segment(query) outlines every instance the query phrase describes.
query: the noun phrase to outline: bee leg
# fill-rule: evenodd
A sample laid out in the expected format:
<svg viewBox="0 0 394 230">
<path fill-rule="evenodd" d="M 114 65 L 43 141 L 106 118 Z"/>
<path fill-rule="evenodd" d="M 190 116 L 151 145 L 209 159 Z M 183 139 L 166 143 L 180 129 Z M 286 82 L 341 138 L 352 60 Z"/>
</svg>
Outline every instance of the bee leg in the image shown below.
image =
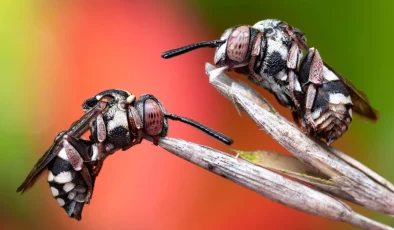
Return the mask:
<svg viewBox="0 0 394 230">
<path fill-rule="evenodd" d="M 310 124 L 315 131 L 317 127 L 312 117 L 311 113 L 312 107 L 314 103 L 314 101 L 316 97 L 316 91 L 317 93 L 316 87 L 312 84 L 310 84 L 307 90 L 306 99 L 306 117 L 309 124 Z"/>
<path fill-rule="evenodd" d="M 141 143 L 143 136 L 143 125 L 140 117 L 137 111 L 133 106 L 129 106 L 128 109 L 128 117 L 129 123 L 133 137 L 135 137 L 135 139 L 126 146 L 122 148 L 122 150 L 126 150 L 135 145 Z"/>
<path fill-rule="evenodd" d="M 302 127 L 302 125 L 300 117 L 298 111 L 292 111 L 292 117 L 293 119 L 299 127 Z"/>
<path fill-rule="evenodd" d="M 97 158 L 97 162 L 96 166 L 93 170 L 93 174 L 95 177 L 98 176 L 98 175 L 101 170 L 104 161 L 107 156 L 105 149 L 105 145 L 104 142 L 106 139 L 107 132 L 106 127 L 102 114 L 99 114 L 96 119 L 97 141 L 97 151 L 98 149 Z"/>
<path fill-rule="evenodd" d="M 83 160 L 82 156 L 88 157 L 88 153 L 85 146 L 74 138 L 68 135 L 64 135 L 63 138 L 63 147 L 65 150 L 67 156 L 71 165 L 75 171 L 80 172 L 83 178 L 88 190 L 86 198 L 86 199 L 87 204 L 90 200 L 93 192 L 93 180 L 91 175 L 88 169 L 84 164 L 84 160 Z"/>
<path fill-rule="evenodd" d="M 256 39 L 254 43 L 251 55 L 251 58 L 248 66 L 249 72 L 256 83 L 260 83 L 263 79 L 258 73 L 256 73 L 254 69 L 257 57 L 260 55 L 261 51 L 262 35 L 263 35 L 262 33 L 258 33 L 256 37 Z"/>
<path fill-rule="evenodd" d="M 107 132 L 106 127 L 102 114 L 99 114 L 96 118 L 97 137 L 98 142 L 102 143 L 103 142 L 106 140 L 106 136 Z"/>
<path fill-rule="evenodd" d="M 296 84 L 296 79 L 295 70 L 298 68 L 300 60 L 301 50 L 296 42 L 293 42 L 291 47 L 289 53 L 287 60 L 287 66 L 289 70 L 288 72 L 289 86 L 289 92 L 290 96 L 297 110 L 298 109 L 300 108 L 300 104 L 298 100 L 297 100 L 295 96 Z M 300 89 L 301 91 L 301 86 Z"/>
<path fill-rule="evenodd" d="M 316 125 L 312 117 L 311 113 L 312 109 L 316 96 L 317 92 L 317 88 L 322 84 L 324 79 L 323 72 L 323 62 L 317 50 L 313 48 L 310 48 L 307 55 L 312 55 L 312 59 L 311 60 L 309 76 L 308 80 L 310 85 L 308 87 L 306 94 L 306 117 L 308 121 L 314 130 L 316 131 Z"/>
<path fill-rule="evenodd" d="M 80 171 L 81 174 L 87 186 L 88 192 L 86 198 L 86 202 L 89 203 L 93 192 L 93 182 L 92 177 L 95 179 L 102 166 L 102 163 L 105 157 L 103 153 L 105 148 L 103 143 L 106 138 L 106 127 L 101 113 L 105 108 L 108 102 L 104 101 L 99 101 L 97 106 L 93 109 L 88 112 L 77 122 L 70 128 L 70 130 L 74 128 L 74 130 L 88 130 L 90 122 L 94 119 L 96 119 L 96 124 L 98 145 L 99 153 L 97 163 L 91 174 L 90 172 L 84 163 L 90 160 L 88 151 L 84 147 L 76 138 L 75 136 L 69 135 L 64 135 L 63 147 L 65 148 L 66 152 L 71 164 L 75 171 Z"/>
<path fill-rule="evenodd" d="M 255 72 L 254 67 L 256 60 L 257 57 L 256 56 L 252 56 L 249 62 L 248 69 L 249 69 L 249 73 L 253 79 L 257 84 L 261 82 L 263 79 L 259 74 Z"/>
<path fill-rule="evenodd" d="M 95 167 L 92 172 L 93 176 L 97 177 L 102 168 L 103 164 L 104 161 L 107 156 L 105 153 L 105 147 L 104 143 L 97 143 L 98 154 L 98 158 L 96 162 L 97 162 Z"/>
<path fill-rule="evenodd" d="M 286 30 L 288 34 L 298 45 L 304 49 L 309 49 L 309 48 L 306 42 L 305 38 L 302 34 L 302 32 L 298 30 L 287 24 L 282 26 L 286 29 Z"/>
<path fill-rule="evenodd" d="M 67 132 L 68 135 L 71 136 L 78 138 L 82 136 L 85 132 L 89 130 L 89 125 L 92 120 L 96 119 L 97 116 L 101 114 L 102 111 L 106 108 L 107 104 L 107 102 L 103 101 L 99 101 L 96 106 L 83 115 L 78 121 L 74 122 L 70 128 Z"/>
<path fill-rule="evenodd" d="M 65 140 L 69 142 L 68 144 L 70 144 L 75 148 L 78 153 L 82 158 L 84 162 L 90 160 L 89 152 L 90 150 L 91 145 L 95 142 L 91 141 L 89 141 L 82 139 L 78 139 L 72 136 L 68 136 L 70 135 L 66 136 L 65 135 Z"/>
<path fill-rule="evenodd" d="M 88 162 L 94 164 L 98 163 L 96 162 L 98 161 L 88 161 L 90 160 L 89 151 L 90 151 L 92 147 L 94 142 L 81 139 L 77 139 L 71 136 L 67 136 L 67 140 L 77 151 L 84 161 L 84 164 L 80 172 L 83 179 L 87 187 L 88 192 L 86 198 L 86 203 L 90 204 L 89 203 L 92 197 L 93 193 L 93 187 L 96 176 L 93 175 L 89 169 L 85 164 Z"/>
<path fill-rule="evenodd" d="M 81 175 L 87 187 L 87 194 L 85 199 L 87 204 L 89 204 L 93 194 L 93 184 L 96 177 L 90 173 L 88 169 L 87 169 L 85 165 L 81 170 Z"/>
<path fill-rule="evenodd" d="M 297 110 L 298 109 L 300 108 L 300 104 L 295 95 L 296 79 L 294 71 L 295 70 L 289 69 L 288 75 L 289 85 L 289 93 L 290 97 L 292 100 Z"/>
</svg>

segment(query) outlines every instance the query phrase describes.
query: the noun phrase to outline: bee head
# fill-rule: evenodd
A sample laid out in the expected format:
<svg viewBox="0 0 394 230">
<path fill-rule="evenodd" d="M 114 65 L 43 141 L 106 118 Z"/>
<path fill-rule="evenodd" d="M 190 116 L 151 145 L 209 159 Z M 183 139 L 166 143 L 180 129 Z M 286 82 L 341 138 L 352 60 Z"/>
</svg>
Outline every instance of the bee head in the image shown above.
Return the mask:
<svg viewBox="0 0 394 230">
<path fill-rule="evenodd" d="M 162 57 L 166 59 L 174 57 L 196 49 L 208 47 L 212 48 L 216 48 L 214 59 L 215 64 L 221 67 L 226 66 L 230 66 L 230 67 L 242 65 L 248 63 L 251 49 L 251 32 L 249 26 L 238 26 L 226 30 L 223 34 L 219 40 L 215 40 L 207 42 L 202 42 L 193 44 L 179 48 L 167 51 L 162 54 Z"/>
<path fill-rule="evenodd" d="M 221 66 L 235 66 L 244 64 L 249 62 L 248 53 L 249 55 L 251 49 L 250 44 L 251 46 L 250 40 L 251 34 L 249 26 L 240 26 L 228 29 L 222 35 L 220 40 L 225 41 L 225 42 L 217 47 L 215 54 L 214 61 L 216 65 Z"/>
<path fill-rule="evenodd" d="M 157 145 L 158 137 L 166 137 L 168 130 L 168 119 L 179 121 L 186 124 L 190 125 L 202 131 L 220 141 L 228 145 L 232 145 L 233 140 L 222 134 L 210 128 L 188 118 L 179 116 L 174 114 L 167 113 L 164 107 L 158 99 L 152 95 L 147 94 L 141 96 L 135 104 L 135 108 L 137 111 L 142 121 L 145 135 L 152 137 L 155 145 Z"/>
<path fill-rule="evenodd" d="M 167 134 L 168 126 L 168 122 L 166 116 L 166 111 L 164 107 L 160 101 L 154 96 L 149 94 L 139 96 L 141 97 L 136 101 L 135 106 L 143 125 L 145 134 L 152 137 L 159 136 L 164 138 Z"/>
</svg>

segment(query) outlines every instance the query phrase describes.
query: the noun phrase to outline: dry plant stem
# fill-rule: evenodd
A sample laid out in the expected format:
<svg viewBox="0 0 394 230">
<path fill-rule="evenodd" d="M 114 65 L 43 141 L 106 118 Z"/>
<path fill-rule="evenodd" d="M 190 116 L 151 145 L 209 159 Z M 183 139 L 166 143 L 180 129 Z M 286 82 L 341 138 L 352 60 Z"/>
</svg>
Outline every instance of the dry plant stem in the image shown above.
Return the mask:
<svg viewBox="0 0 394 230">
<path fill-rule="evenodd" d="M 270 199 L 301 211 L 315 215 L 338 221 L 346 222 L 358 227 L 365 229 L 393 229 L 387 226 L 369 219 L 354 212 L 345 204 L 330 196 L 324 194 L 297 182 L 293 181 L 273 172 L 258 166 L 252 164 L 244 160 L 235 158 L 231 155 L 203 146 L 177 139 L 167 138 L 160 138 L 159 145 L 166 150 L 192 163 L 208 170 Z"/>
<path fill-rule="evenodd" d="M 350 165 L 346 162 L 331 152 L 324 144 L 319 141 L 314 140 L 304 134 L 292 123 L 278 114 L 267 108 L 271 107 L 266 100 L 261 100 L 261 96 L 257 97 L 254 95 L 258 94 L 250 86 L 236 82 L 223 73 L 211 72 L 215 67 L 207 63 L 206 70 L 210 78 L 210 83 L 218 90 L 238 107 L 240 107 L 262 128 L 290 152 L 304 163 L 311 166 L 330 177 L 341 190 L 349 196 L 342 196 L 338 193 L 339 198 L 348 199 L 350 195 L 356 203 L 373 210 L 389 214 L 394 216 L 394 193 L 387 188 L 385 184 L 381 184 L 379 179 L 374 179 L 374 177 L 365 173 L 365 166 L 360 170 L 358 165 Z"/>
<path fill-rule="evenodd" d="M 314 169 L 298 160 L 297 158 L 288 156 L 287 155 L 264 151 L 259 150 L 248 154 L 252 154 L 248 157 L 245 153 L 247 152 L 235 151 L 240 154 L 242 158 L 252 163 L 270 170 L 290 177 L 314 186 L 314 188 L 320 191 L 331 194 L 335 197 L 341 197 L 341 198 L 352 202 L 358 204 L 358 201 L 351 196 L 341 190 L 332 180 L 328 180 L 327 176 L 323 174 L 318 172 Z M 258 159 L 258 155 L 260 158 Z"/>
</svg>

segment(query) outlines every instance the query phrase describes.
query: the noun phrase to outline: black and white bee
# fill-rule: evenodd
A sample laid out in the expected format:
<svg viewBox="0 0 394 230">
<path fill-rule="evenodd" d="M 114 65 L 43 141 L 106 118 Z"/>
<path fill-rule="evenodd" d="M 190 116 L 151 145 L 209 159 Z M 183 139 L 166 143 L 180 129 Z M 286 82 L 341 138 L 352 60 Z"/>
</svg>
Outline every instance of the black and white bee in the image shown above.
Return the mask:
<svg viewBox="0 0 394 230">
<path fill-rule="evenodd" d="M 162 57 L 167 59 L 199 48 L 206 47 L 216 48 L 214 59 L 215 64 L 221 68 L 215 70 L 217 74 L 226 70 L 234 70 L 247 76 L 249 80 L 265 88 L 275 95 L 280 104 L 288 108 L 292 111 L 294 119 L 306 133 L 326 140 L 328 146 L 345 133 L 352 119 L 352 111 L 373 121 L 378 119 L 377 113 L 370 105 L 366 97 L 349 82 L 324 63 L 317 49 L 308 47 L 304 33 L 283 21 L 268 19 L 259 22 L 252 26 L 241 25 L 226 30 L 219 40 L 197 43 L 162 53 Z M 303 48 L 307 53 L 303 59 Z"/>
<path fill-rule="evenodd" d="M 85 113 L 79 120 L 73 123 L 69 129 L 58 134 L 49 150 L 41 157 L 23 183 L 18 187 L 17 192 L 24 192 L 33 185 L 40 174 L 48 167 L 48 181 L 53 196 L 59 204 L 67 213 L 69 217 L 81 220 L 81 215 L 84 205 L 89 203 L 92 197 L 95 180 L 99 173 L 106 157 L 121 149 L 125 150 L 141 142 L 144 137 L 152 138 L 154 144 L 158 145 L 159 138 L 167 136 L 168 126 L 168 119 L 177 120 L 195 127 L 226 144 L 230 145 L 234 142 L 228 137 L 190 119 L 167 113 L 160 101 L 152 95 L 142 95 L 137 101 L 135 96 L 124 90 L 111 89 L 102 92 L 84 102 L 82 106 Z M 90 140 L 85 140 L 81 136 L 90 130 Z"/>
</svg>

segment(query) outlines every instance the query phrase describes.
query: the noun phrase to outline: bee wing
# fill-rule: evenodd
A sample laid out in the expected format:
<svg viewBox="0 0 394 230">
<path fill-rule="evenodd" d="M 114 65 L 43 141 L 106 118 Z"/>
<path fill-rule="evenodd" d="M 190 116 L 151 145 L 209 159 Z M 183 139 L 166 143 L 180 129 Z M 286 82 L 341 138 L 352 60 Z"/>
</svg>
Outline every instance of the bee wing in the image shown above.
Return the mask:
<svg viewBox="0 0 394 230">
<path fill-rule="evenodd" d="M 358 114 L 370 120 L 376 122 L 379 118 L 379 112 L 372 108 L 367 97 L 365 93 L 359 90 L 349 81 L 340 75 L 325 63 L 323 64 L 336 75 L 346 86 L 349 91 L 353 104 L 353 111 Z"/>
<path fill-rule="evenodd" d="M 39 160 L 33 168 L 23 183 L 17 188 L 17 192 L 22 192 L 22 193 L 32 186 L 35 182 L 37 178 L 63 147 L 62 145 L 63 141 L 63 136 L 67 134 L 76 138 L 80 137 L 89 130 L 89 125 L 91 121 L 97 117 L 107 106 L 107 102 L 103 101 L 99 101 L 96 106 L 92 108 L 81 117 L 78 121 L 74 122 L 68 130 L 64 132 L 55 140 L 53 144 L 45 153 Z"/>
<path fill-rule="evenodd" d="M 33 185 L 38 177 L 43 171 L 46 167 L 54 158 L 62 148 L 59 144 L 59 140 L 61 140 L 61 138 L 57 139 L 52 145 L 38 161 L 29 174 L 26 178 L 24 182 L 17 188 L 17 192 L 19 192 L 23 193 Z"/>
</svg>

